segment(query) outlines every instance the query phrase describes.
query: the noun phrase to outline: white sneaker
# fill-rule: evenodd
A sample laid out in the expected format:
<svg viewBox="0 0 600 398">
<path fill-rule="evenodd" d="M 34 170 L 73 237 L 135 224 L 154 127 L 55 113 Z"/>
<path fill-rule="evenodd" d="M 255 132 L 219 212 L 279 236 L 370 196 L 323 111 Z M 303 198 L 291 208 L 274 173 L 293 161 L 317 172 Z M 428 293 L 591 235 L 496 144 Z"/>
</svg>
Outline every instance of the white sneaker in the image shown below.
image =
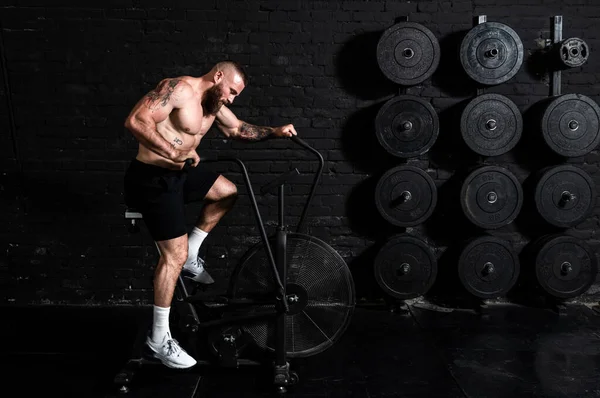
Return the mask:
<svg viewBox="0 0 600 398">
<path fill-rule="evenodd" d="M 188 260 L 183 268 L 184 273 L 192 276 L 189 278 L 196 282 L 204 284 L 210 284 L 214 283 L 214 280 L 209 274 L 204 267 L 205 261 L 199 256 L 197 256 L 196 261 L 192 261 Z"/>
<path fill-rule="evenodd" d="M 171 337 L 170 333 L 167 333 L 162 342 L 158 344 L 152 340 L 150 335 L 147 338 L 146 343 L 153 352 L 154 357 L 158 359 L 166 366 L 171 368 L 180 369 L 191 368 L 198 362 L 193 358 L 183 349 L 182 349 L 177 341 Z"/>
</svg>

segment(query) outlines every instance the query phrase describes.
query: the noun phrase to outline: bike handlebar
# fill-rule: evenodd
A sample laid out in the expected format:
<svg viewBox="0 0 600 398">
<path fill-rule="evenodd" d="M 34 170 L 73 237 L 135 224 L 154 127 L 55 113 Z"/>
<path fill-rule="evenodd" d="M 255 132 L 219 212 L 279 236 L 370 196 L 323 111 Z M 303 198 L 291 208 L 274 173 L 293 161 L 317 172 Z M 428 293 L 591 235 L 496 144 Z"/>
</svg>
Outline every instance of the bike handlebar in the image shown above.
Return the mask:
<svg viewBox="0 0 600 398">
<path fill-rule="evenodd" d="M 291 136 L 290 139 L 292 141 L 299 145 L 300 145 L 310 150 L 311 149 L 312 149 L 306 142 L 297 136 Z"/>
<path fill-rule="evenodd" d="M 188 171 L 191 167 L 194 162 L 194 160 L 193 158 L 189 158 L 187 159 L 186 159 L 183 167 L 183 171 Z"/>
<path fill-rule="evenodd" d="M 316 188 L 324 167 L 324 160 L 320 152 L 315 149 L 302 139 L 297 136 L 291 136 L 290 139 L 294 143 L 303 147 L 314 154 L 319 159 L 319 169 L 315 174 L 309 195 L 304 207 L 297 226 L 296 227 L 296 232 L 301 232 L 304 225 L 305 217 L 307 213 L 314 195 Z M 243 162 L 239 159 L 232 157 L 224 157 L 217 155 L 215 156 L 201 156 L 201 162 L 214 162 L 222 160 L 228 160 L 236 162 L 241 165 L 244 170 Z M 187 159 L 183 169 L 187 172 L 193 163 L 193 159 Z"/>
<path fill-rule="evenodd" d="M 291 140 L 316 155 L 319 161 L 319 169 L 315 174 L 309 195 L 304 207 L 298 224 L 296 228 L 296 232 L 301 232 L 305 219 L 305 217 L 313 197 L 324 166 L 324 160 L 320 152 L 310 146 L 310 145 L 300 138 L 296 136 L 292 136 Z"/>
</svg>

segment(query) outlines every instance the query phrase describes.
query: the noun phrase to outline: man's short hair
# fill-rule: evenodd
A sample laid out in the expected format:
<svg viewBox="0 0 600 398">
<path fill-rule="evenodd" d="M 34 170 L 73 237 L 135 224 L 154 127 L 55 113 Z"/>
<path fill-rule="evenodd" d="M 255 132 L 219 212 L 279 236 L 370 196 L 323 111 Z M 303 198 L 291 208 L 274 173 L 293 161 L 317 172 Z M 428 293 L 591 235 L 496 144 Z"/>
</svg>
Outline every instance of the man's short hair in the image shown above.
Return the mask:
<svg viewBox="0 0 600 398">
<path fill-rule="evenodd" d="M 237 62 L 228 60 L 229 61 L 222 61 L 217 63 L 214 67 L 215 71 L 221 70 L 232 69 L 238 74 L 239 74 L 242 79 L 244 83 L 244 85 L 247 85 L 247 81 L 248 79 L 246 74 L 242 66 L 238 63 Z"/>
</svg>

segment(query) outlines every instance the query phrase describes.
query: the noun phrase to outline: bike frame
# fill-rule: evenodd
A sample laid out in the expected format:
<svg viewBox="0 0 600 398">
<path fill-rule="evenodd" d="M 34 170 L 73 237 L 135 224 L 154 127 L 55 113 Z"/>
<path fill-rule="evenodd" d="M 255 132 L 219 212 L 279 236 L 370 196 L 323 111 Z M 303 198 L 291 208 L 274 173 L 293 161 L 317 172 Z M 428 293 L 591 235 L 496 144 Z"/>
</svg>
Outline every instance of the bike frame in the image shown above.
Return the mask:
<svg viewBox="0 0 600 398">
<path fill-rule="evenodd" d="M 278 187 L 278 222 L 275 235 L 275 248 L 271 247 L 258 206 L 246 166 L 240 159 L 231 157 L 219 157 L 215 158 L 206 158 L 203 162 L 233 161 L 240 166 L 251 202 L 255 218 L 276 284 L 275 291 L 266 294 L 262 297 L 250 300 L 242 300 L 228 299 L 226 304 L 222 304 L 222 310 L 229 317 L 203 322 L 197 326 L 203 329 L 207 329 L 220 326 L 242 324 L 248 321 L 263 319 L 275 319 L 275 356 L 276 366 L 286 366 L 286 320 L 285 316 L 289 311 L 289 307 L 286 297 L 286 283 L 282 282 L 287 280 L 287 231 L 284 218 L 284 208 L 285 182 L 298 173 L 297 169 L 293 172 L 284 174 L 262 188 L 263 192 L 271 191 L 273 187 Z M 301 139 L 295 136 L 290 139 L 305 148 L 317 156 L 319 160 L 319 168 L 315 174 L 309 196 L 304 206 L 296 231 L 300 232 L 303 227 L 306 214 L 313 197 L 324 166 L 324 161 L 321 154 Z M 257 311 L 253 314 L 243 314 L 248 310 L 246 309 L 265 304 L 275 304 L 275 309 Z M 196 299 L 188 295 L 180 275 L 180 284 L 187 302 L 203 301 L 210 302 L 210 300 Z M 235 314 L 238 310 L 243 313 Z"/>
<path fill-rule="evenodd" d="M 296 174 L 300 174 L 297 169 L 282 175 L 262 188 L 263 193 L 277 187 L 279 198 L 278 206 L 279 210 L 278 224 L 276 229 L 274 247 L 269 242 L 246 168 L 242 161 L 236 158 L 219 158 L 202 160 L 204 161 L 234 161 L 241 167 L 256 220 L 276 284 L 275 290 L 250 299 L 227 299 L 222 312 L 227 313 L 228 317 L 204 322 L 200 322 L 194 302 L 210 302 L 214 295 L 204 300 L 196 295 L 190 297 L 182 276 L 178 277 L 177 290 L 181 304 L 186 304 L 193 319 L 192 324 L 185 325 L 195 333 L 199 328 L 206 329 L 233 324 L 243 324 L 250 321 L 266 318 L 275 320 L 275 337 L 274 384 L 279 388 L 279 392 L 286 392 L 286 386 L 295 384 L 298 379 L 297 374 L 288 368 L 286 345 L 286 315 L 289 311 L 286 295 L 287 265 L 287 232 L 284 221 L 284 183 Z M 143 364 L 157 362 L 147 359 L 143 352 L 143 344 L 147 331 L 144 327 L 138 331 L 133 350 L 134 357 L 129 360 L 125 366 L 115 377 L 115 382 L 119 387 L 121 393 L 127 393 L 136 369 Z M 291 140 L 309 150 L 319 158 L 320 166 L 315 175 L 309 196 L 305 204 L 296 232 L 300 232 L 308 209 L 324 166 L 324 160 L 320 153 L 298 138 L 293 136 Z M 225 366 L 248 365 L 261 365 L 261 362 L 238 358 L 235 352 L 236 348 L 230 339 L 225 349 L 234 362 L 227 362 Z M 246 309 L 265 304 L 276 304 L 273 310 L 265 310 L 249 315 Z M 142 214 L 132 209 L 126 212 L 126 218 L 131 220 L 131 225 L 135 227 L 137 220 L 143 218 Z M 212 360 L 204 361 L 198 360 L 198 364 L 207 365 L 215 364 Z M 192 159 L 187 159 L 185 169 L 191 165 Z M 159 255 L 160 249 L 155 242 Z"/>
</svg>

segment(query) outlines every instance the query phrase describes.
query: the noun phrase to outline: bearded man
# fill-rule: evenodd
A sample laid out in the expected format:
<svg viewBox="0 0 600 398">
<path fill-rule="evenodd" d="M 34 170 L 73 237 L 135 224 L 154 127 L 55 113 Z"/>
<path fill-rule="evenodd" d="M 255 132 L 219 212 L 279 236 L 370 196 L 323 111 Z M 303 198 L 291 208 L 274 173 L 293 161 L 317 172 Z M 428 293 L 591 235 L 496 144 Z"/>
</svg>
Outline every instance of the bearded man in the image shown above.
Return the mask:
<svg viewBox="0 0 600 398">
<path fill-rule="evenodd" d="M 199 283 L 209 284 L 214 282 L 204 267 L 204 261 L 198 255 L 200 247 L 207 235 L 233 206 L 237 197 L 237 187 L 225 177 L 202 167 L 196 149 L 214 121 L 219 131 L 230 139 L 256 141 L 274 137 L 290 137 L 297 134 L 292 124 L 276 127 L 257 126 L 238 119 L 228 107 L 247 85 L 247 77 L 241 66 L 233 61 L 218 62 L 208 73 L 198 77 L 184 76 L 162 79 L 155 88 L 137 102 L 126 119 L 125 126 L 139 142 L 138 152 L 127 168 L 124 180 L 125 204 L 141 212 L 149 232 L 159 248 L 160 254 L 154 277 L 154 306 L 152 330 L 147 337 L 146 343 L 156 357 L 166 366 L 181 369 L 193 367 L 197 362 L 172 337 L 169 325 L 170 307 L 180 273 Z M 185 203 L 203 201 L 203 205 L 194 227 L 188 234 L 185 219 Z M 186 159 L 193 159 L 190 170 L 183 171 Z"/>
</svg>

